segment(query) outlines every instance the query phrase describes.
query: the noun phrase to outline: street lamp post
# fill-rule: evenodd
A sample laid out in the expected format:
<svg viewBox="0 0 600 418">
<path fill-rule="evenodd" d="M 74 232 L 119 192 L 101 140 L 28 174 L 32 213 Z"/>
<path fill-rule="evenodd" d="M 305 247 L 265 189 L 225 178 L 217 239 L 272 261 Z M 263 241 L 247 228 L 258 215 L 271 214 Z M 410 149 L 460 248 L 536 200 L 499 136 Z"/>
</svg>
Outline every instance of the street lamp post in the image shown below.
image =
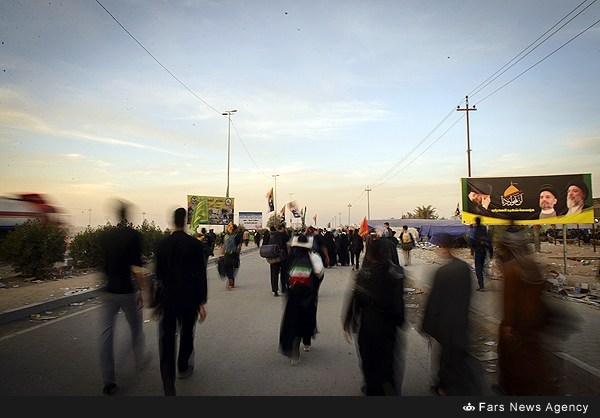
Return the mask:
<svg viewBox="0 0 600 418">
<path fill-rule="evenodd" d="M 350 226 L 351 225 L 350 220 L 350 209 L 352 206 L 350 203 L 346 206 L 348 206 L 348 226 Z"/>
<path fill-rule="evenodd" d="M 369 220 L 371 219 L 370 216 L 370 191 L 373 189 L 370 189 L 367 185 L 367 188 L 365 190 L 367 193 L 368 212 L 368 216 L 367 214 Z"/>
<path fill-rule="evenodd" d="M 273 197 L 274 201 L 275 215 L 276 217 L 278 212 L 277 201 L 277 193 L 276 182 L 276 178 L 280 175 L 275 174 L 271 176 L 274 178 L 274 195 Z"/>
<path fill-rule="evenodd" d="M 230 170 L 230 141 L 231 119 L 231 114 L 237 112 L 237 110 L 233 109 L 234 110 L 229 110 L 222 113 L 222 115 L 227 116 L 228 116 L 228 144 L 227 165 L 227 180 L 226 197 L 229 197 L 229 192 Z"/>
</svg>

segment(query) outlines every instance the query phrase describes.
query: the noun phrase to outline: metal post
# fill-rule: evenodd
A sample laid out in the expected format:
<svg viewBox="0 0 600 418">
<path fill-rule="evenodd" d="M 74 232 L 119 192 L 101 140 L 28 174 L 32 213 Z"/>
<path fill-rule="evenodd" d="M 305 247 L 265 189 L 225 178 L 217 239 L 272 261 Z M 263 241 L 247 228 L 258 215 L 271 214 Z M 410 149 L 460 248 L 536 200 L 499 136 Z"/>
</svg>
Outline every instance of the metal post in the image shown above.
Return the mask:
<svg viewBox="0 0 600 418">
<path fill-rule="evenodd" d="M 351 225 L 350 220 L 350 209 L 352 206 L 350 203 L 346 206 L 348 206 L 348 226 L 350 226 Z"/>
<path fill-rule="evenodd" d="M 235 110 L 230 110 L 222 113 L 222 115 L 228 116 L 228 137 L 227 158 L 227 180 L 226 197 L 229 197 L 229 192 L 230 170 L 230 141 L 231 119 L 231 114 L 237 112 L 237 110 L 233 109 Z"/>
<path fill-rule="evenodd" d="M 370 191 L 373 189 L 371 189 L 367 186 L 368 187 L 364 190 L 367 191 L 367 195 L 368 209 L 368 214 L 367 216 L 370 221 Z"/>
</svg>

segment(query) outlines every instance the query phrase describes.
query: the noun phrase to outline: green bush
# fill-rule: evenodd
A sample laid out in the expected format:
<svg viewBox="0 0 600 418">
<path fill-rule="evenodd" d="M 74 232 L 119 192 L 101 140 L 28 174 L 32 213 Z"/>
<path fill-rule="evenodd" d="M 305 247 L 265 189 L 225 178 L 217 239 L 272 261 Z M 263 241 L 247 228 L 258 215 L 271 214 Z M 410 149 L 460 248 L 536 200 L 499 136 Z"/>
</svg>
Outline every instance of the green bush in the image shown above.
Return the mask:
<svg viewBox="0 0 600 418">
<path fill-rule="evenodd" d="M 11 264 L 14 270 L 24 276 L 42 279 L 50 277 L 55 263 L 63 261 L 67 247 L 67 232 L 58 225 L 51 223 L 46 223 L 37 219 L 27 221 L 10 232 L 3 241 L 0 250 L 3 260 Z"/>
<path fill-rule="evenodd" d="M 167 235 L 159 227 L 155 225 L 154 221 L 150 222 L 144 219 L 143 223 L 137 227 L 135 229 L 142 234 L 142 255 L 147 258 L 153 258 L 156 247 L 159 241 L 163 239 Z"/>
<path fill-rule="evenodd" d="M 102 256 L 100 244 L 100 235 L 105 232 L 116 227 L 109 224 L 94 229 L 88 226 L 84 232 L 77 233 L 69 245 L 69 254 L 73 259 L 73 265 L 77 268 L 99 268 L 102 264 Z"/>
</svg>

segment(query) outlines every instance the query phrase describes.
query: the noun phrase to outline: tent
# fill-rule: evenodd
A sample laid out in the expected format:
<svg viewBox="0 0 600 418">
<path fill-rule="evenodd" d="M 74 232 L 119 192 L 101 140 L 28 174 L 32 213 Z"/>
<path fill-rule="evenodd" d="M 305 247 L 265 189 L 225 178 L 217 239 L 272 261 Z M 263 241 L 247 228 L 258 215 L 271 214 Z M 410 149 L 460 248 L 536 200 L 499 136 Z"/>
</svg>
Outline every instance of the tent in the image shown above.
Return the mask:
<svg viewBox="0 0 600 418">
<path fill-rule="evenodd" d="M 442 233 L 449 234 L 457 238 L 464 237 L 467 233 L 469 229 L 468 225 L 462 223 L 460 219 L 438 219 L 434 220 L 430 219 L 395 219 L 368 220 L 369 227 L 378 228 L 383 228 L 383 224 L 387 221 L 393 230 L 397 231 L 396 236 L 399 236 L 399 232 L 405 224 L 409 229 L 414 228 L 419 231 L 419 241 L 431 241 L 433 236 Z"/>
</svg>

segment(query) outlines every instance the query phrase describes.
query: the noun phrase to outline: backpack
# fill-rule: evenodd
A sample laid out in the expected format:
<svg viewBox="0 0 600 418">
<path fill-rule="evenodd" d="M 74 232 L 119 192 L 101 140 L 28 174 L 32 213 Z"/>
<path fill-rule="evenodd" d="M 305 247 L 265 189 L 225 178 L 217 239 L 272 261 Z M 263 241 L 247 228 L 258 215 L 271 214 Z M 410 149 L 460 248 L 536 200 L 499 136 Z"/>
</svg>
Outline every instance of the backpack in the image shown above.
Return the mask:
<svg viewBox="0 0 600 418">
<path fill-rule="evenodd" d="M 308 253 L 302 253 L 294 257 L 291 262 L 288 272 L 288 280 L 289 288 L 294 291 L 308 292 L 312 290 L 313 282 L 313 267 Z"/>
<path fill-rule="evenodd" d="M 405 244 L 412 243 L 412 237 L 410 233 L 408 232 L 404 232 L 406 233 L 402 233 L 401 236 L 402 243 L 407 243 Z"/>
</svg>

